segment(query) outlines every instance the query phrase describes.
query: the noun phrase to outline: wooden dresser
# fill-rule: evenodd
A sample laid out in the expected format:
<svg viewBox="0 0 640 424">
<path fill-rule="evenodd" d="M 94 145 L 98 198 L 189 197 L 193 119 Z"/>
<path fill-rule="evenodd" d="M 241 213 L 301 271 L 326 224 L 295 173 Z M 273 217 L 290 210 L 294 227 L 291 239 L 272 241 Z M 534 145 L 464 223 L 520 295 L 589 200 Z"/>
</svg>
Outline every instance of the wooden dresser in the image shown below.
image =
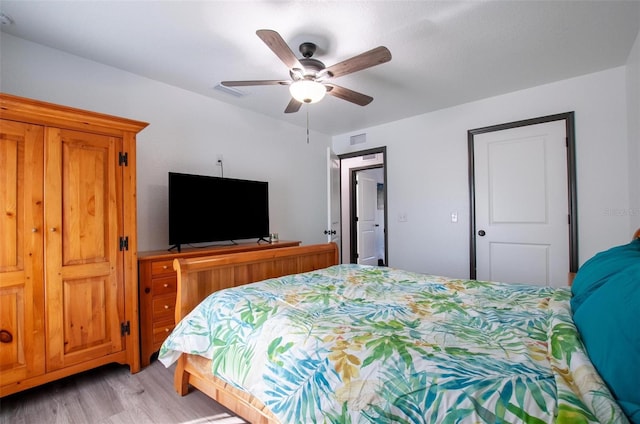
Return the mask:
<svg viewBox="0 0 640 424">
<path fill-rule="evenodd" d="M 180 252 L 157 251 L 139 252 L 138 257 L 139 281 L 140 329 L 141 357 L 141 366 L 148 366 L 152 356 L 158 351 L 165 339 L 174 327 L 174 311 L 176 299 L 177 274 L 173 269 L 173 260 L 177 258 L 190 258 L 224 254 L 231 254 L 259 250 L 298 246 L 301 241 L 280 241 L 272 244 L 251 242 L 233 245 L 204 248 L 194 248 L 184 249 Z"/>
</svg>

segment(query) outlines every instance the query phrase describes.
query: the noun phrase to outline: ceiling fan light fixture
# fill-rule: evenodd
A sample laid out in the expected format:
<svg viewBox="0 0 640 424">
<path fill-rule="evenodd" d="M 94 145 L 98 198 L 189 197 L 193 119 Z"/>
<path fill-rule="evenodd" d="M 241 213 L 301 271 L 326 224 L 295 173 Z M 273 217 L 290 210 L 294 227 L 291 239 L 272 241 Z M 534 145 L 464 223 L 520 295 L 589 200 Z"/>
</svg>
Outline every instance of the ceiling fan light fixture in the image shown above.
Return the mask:
<svg viewBox="0 0 640 424">
<path fill-rule="evenodd" d="M 326 95 L 326 87 L 321 83 L 311 80 L 306 79 L 302 80 L 299 80 L 292 83 L 289 88 L 293 98 L 302 103 L 315 103 L 321 100 Z"/>
</svg>

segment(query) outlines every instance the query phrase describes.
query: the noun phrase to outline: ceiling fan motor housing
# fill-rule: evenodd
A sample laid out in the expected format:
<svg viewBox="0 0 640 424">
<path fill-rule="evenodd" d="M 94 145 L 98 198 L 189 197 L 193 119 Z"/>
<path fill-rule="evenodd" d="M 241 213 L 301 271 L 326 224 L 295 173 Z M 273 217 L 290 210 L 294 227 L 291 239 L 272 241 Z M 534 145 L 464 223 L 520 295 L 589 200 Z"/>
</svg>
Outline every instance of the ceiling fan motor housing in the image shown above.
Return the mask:
<svg viewBox="0 0 640 424">
<path fill-rule="evenodd" d="M 290 70 L 290 75 L 294 81 L 302 79 L 314 79 L 318 77 L 320 72 L 327 68 L 321 61 L 312 58 L 317 48 L 316 44 L 310 42 L 306 42 L 299 45 L 299 50 L 303 57 L 299 62 L 303 67 L 302 71 L 294 68 Z"/>
<path fill-rule="evenodd" d="M 300 43 L 299 50 L 300 52 L 304 58 L 308 58 L 312 57 L 315 52 L 317 48 L 317 47 L 314 43 L 310 42 L 305 42 L 301 44 Z"/>
</svg>

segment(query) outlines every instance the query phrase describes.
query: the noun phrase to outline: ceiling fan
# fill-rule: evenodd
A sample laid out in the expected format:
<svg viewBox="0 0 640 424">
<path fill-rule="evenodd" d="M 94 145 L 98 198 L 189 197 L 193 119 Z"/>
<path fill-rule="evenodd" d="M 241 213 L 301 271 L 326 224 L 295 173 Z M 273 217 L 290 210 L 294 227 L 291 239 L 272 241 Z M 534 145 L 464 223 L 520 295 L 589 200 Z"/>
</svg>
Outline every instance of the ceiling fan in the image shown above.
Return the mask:
<svg viewBox="0 0 640 424">
<path fill-rule="evenodd" d="M 286 108 L 285 113 L 297 112 L 303 103 L 314 103 L 320 100 L 327 94 L 364 107 L 372 101 L 373 97 L 333 84 L 332 79 L 387 62 L 391 60 L 391 53 L 386 47 L 380 46 L 331 66 L 327 67 L 320 61 L 312 57 L 316 50 L 316 44 L 309 42 L 302 43 L 298 49 L 304 58 L 298 59 L 277 31 L 262 29 L 255 32 L 289 69 L 291 80 L 259 80 L 237 81 L 222 81 L 221 85 L 229 87 L 240 86 L 273 85 L 285 85 L 289 86 L 292 98 Z"/>
</svg>

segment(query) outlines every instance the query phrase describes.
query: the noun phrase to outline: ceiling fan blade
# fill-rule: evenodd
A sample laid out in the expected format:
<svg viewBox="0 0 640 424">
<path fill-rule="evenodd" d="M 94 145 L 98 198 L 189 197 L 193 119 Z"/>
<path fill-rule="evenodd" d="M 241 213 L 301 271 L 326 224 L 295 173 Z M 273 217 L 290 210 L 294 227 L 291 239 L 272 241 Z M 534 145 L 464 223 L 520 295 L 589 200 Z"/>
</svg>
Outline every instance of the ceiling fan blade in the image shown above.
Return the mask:
<svg viewBox="0 0 640 424">
<path fill-rule="evenodd" d="M 222 81 L 220 84 L 227 87 L 242 86 L 246 86 L 269 85 L 290 85 L 292 81 L 272 80 L 249 80 L 245 81 Z"/>
<path fill-rule="evenodd" d="M 263 29 L 261 30 L 257 30 L 256 33 L 262 40 L 290 70 L 295 68 L 304 69 L 293 52 L 283 39 L 276 31 Z"/>
<path fill-rule="evenodd" d="M 339 86 L 332 84 L 324 84 L 327 88 L 327 94 L 350 102 L 361 106 L 365 106 L 373 101 L 373 97 Z"/>
<path fill-rule="evenodd" d="M 300 108 L 302 105 L 302 103 L 293 98 L 292 98 L 286 108 L 284 112 L 287 113 L 293 113 L 298 112 Z"/>
<path fill-rule="evenodd" d="M 326 69 L 327 73 L 333 77 L 339 77 L 390 61 L 392 56 L 389 50 L 383 46 L 378 47 L 346 60 L 331 66 Z"/>
</svg>

